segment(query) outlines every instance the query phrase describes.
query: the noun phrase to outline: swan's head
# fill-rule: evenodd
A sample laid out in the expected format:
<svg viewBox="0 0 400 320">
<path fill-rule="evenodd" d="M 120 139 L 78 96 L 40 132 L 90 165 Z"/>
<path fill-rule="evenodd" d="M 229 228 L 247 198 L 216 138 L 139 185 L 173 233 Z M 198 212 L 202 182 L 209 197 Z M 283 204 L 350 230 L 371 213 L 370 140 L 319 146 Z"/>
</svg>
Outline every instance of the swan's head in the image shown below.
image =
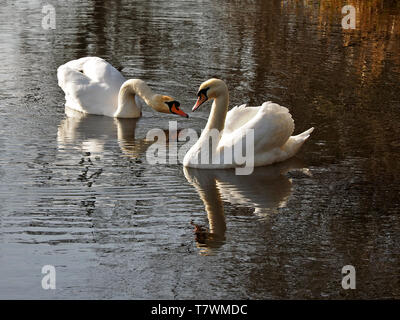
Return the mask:
<svg viewBox="0 0 400 320">
<path fill-rule="evenodd" d="M 151 100 L 150 106 L 154 109 L 159 112 L 166 113 L 170 113 L 178 115 L 184 117 L 188 118 L 189 116 L 184 112 L 180 108 L 180 103 L 169 96 L 156 94 Z"/>
<path fill-rule="evenodd" d="M 197 101 L 192 110 L 193 112 L 197 109 L 203 104 L 209 100 L 217 98 L 219 95 L 226 94 L 226 93 L 228 89 L 224 81 L 220 80 L 221 79 L 212 78 L 202 83 L 199 88 L 197 95 L 198 97 Z"/>
</svg>

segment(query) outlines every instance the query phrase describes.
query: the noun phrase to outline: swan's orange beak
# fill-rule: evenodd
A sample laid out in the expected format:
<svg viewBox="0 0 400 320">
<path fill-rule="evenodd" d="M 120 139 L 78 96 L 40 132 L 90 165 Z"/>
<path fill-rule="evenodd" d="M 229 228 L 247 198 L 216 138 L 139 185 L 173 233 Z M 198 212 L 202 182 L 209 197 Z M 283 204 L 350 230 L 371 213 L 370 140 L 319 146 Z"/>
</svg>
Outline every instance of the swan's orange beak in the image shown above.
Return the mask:
<svg viewBox="0 0 400 320">
<path fill-rule="evenodd" d="M 196 103 L 192 109 L 192 112 L 198 109 L 201 105 L 207 101 L 207 96 L 203 94 L 200 94 L 199 98 L 197 99 Z"/>
<path fill-rule="evenodd" d="M 174 104 L 173 105 L 170 110 L 171 110 L 171 112 L 183 117 L 189 118 L 189 116 L 178 107 L 176 106 L 178 105 Z"/>
</svg>

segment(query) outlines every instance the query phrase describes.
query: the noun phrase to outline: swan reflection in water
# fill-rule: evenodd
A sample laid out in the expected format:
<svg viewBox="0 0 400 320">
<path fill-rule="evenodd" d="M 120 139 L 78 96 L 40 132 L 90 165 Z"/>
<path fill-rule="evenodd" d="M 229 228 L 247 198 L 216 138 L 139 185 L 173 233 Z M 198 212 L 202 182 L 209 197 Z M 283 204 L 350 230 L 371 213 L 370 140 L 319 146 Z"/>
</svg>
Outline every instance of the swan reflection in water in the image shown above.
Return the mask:
<svg viewBox="0 0 400 320">
<path fill-rule="evenodd" d="M 226 226 L 226 221 L 223 201 L 241 207 L 254 208 L 254 213 L 259 216 L 264 218 L 273 213 L 279 208 L 285 207 L 292 191 L 292 181 L 286 174 L 289 170 L 299 169 L 306 175 L 310 174 L 308 170 L 304 168 L 301 161 L 295 157 L 284 162 L 264 167 L 254 168 L 252 175 L 236 175 L 234 170 L 203 170 L 183 167 L 184 174 L 189 183 L 194 186 L 204 204 L 209 224 L 209 230 L 196 224 L 192 223 L 195 227 L 195 236 L 198 247 L 202 248 L 201 254 L 208 254 L 215 248 L 222 246 L 225 240 Z"/>
<path fill-rule="evenodd" d="M 143 118 L 138 119 L 132 118 L 114 118 L 96 115 L 91 115 L 78 112 L 65 107 L 66 118 L 62 120 L 59 126 L 57 136 L 59 152 L 68 152 L 72 149 L 76 150 L 80 152 L 79 157 L 84 153 L 89 153 L 93 156 L 101 156 L 107 153 L 114 155 L 112 148 L 116 141 L 123 155 L 135 159 L 141 158 L 148 148 L 155 141 L 146 140 L 145 133 L 140 134 L 140 137 L 135 133 L 138 121 L 144 121 Z M 166 136 L 166 144 L 169 140 L 169 134 L 179 135 L 179 128 L 177 132 L 170 132 L 167 130 L 163 130 Z"/>
</svg>

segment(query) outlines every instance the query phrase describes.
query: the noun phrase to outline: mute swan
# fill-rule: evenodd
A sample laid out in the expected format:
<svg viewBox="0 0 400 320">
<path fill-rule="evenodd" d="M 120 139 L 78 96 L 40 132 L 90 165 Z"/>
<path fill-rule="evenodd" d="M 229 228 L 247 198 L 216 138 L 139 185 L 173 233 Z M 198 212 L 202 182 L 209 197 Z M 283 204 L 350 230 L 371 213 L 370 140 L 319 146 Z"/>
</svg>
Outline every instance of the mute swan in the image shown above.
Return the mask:
<svg viewBox="0 0 400 320">
<path fill-rule="evenodd" d="M 234 108 L 228 112 L 229 96 L 227 87 L 223 80 L 216 79 L 209 79 L 201 84 L 198 93 L 198 99 L 192 110 L 196 110 L 204 103 L 210 99 L 214 99 L 209 118 L 205 128 L 197 142 L 187 152 L 183 160 L 183 166 L 188 167 L 207 169 L 240 167 L 233 157 L 232 163 L 224 163 L 224 149 L 232 150 L 238 147 L 242 151 L 242 141 L 245 137 L 245 129 L 254 129 L 254 167 L 263 166 L 283 161 L 295 155 L 314 129 L 313 127 L 296 136 L 291 136 L 294 130 L 294 122 L 287 108 L 271 102 L 264 102 L 260 107 L 247 107 L 243 105 Z M 209 138 L 213 130 L 220 132 L 218 144 L 212 147 L 213 154 L 212 163 L 200 163 L 201 153 L 208 150 Z"/>
<path fill-rule="evenodd" d="M 171 97 L 153 93 L 149 86 L 143 80 L 137 79 L 126 80 L 119 71 L 103 59 L 96 57 L 86 57 L 71 61 L 59 67 L 57 71 L 58 83 L 65 93 L 66 107 L 88 114 L 93 114 L 119 118 L 139 118 L 141 115 L 141 110 L 136 99 L 136 95 L 140 96 L 150 107 L 159 112 L 176 114 L 188 118 L 188 115 L 179 108 L 180 104 Z"/>
</svg>

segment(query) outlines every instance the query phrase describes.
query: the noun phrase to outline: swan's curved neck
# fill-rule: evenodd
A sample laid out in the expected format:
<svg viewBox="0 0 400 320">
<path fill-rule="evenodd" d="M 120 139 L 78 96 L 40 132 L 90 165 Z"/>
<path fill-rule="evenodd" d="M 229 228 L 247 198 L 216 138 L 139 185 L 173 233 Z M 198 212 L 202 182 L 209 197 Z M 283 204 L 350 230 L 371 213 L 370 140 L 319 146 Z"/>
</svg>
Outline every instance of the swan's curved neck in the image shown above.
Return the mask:
<svg viewBox="0 0 400 320">
<path fill-rule="evenodd" d="M 144 100 L 147 105 L 151 106 L 151 100 L 154 95 L 151 89 L 143 80 L 137 79 L 131 79 L 124 82 L 119 91 L 118 100 L 118 106 L 116 111 L 113 117 L 126 118 L 136 118 L 140 117 L 141 113 L 140 109 L 137 105 L 135 101 L 135 95 L 139 96 Z"/>
<path fill-rule="evenodd" d="M 229 99 L 229 95 L 227 87 L 225 90 L 224 90 L 214 99 L 209 117 L 205 130 L 217 129 L 221 132 L 224 128 L 225 124 L 226 115 L 228 111 Z"/>
</svg>

